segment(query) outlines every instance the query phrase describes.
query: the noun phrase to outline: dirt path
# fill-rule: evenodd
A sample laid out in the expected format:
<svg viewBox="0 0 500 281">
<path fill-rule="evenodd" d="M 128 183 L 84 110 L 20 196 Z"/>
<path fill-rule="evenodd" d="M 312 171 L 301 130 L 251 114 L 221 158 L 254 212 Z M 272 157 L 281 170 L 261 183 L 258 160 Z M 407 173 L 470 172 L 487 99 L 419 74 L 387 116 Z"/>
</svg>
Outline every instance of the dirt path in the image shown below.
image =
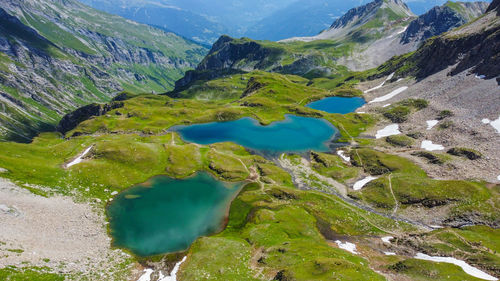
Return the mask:
<svg viewBox="0 0 500 281">
<path fill-rule="evenodd" d="M 395 203 L 395 206 L 392 213 L 394 215 L 396 214 L 399 206 L 399 203 L 395 196 L 395 195 L 392 188 L 392 174 L 389 174 L 388 178 L 390 191 Z"/>
</svg>

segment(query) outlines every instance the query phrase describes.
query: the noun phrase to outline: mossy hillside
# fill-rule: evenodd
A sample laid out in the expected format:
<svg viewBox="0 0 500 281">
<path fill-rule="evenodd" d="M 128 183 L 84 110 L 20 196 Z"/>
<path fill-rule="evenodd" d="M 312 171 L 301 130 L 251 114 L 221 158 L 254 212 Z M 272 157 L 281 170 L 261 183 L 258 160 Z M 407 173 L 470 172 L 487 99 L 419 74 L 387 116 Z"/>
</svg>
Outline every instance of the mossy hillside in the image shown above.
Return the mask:
<svg viewBox="0 0 500 281">
<path fill-rule="evenodd" d="M 138 132 L 146 134 L 164 134 L 168 128 L 175 125 L 185 125 L 218 121 L 228 121 L 246 117 L 254 118 L 264 125 L 284 119 L 285 114 L 290 114 L 321 118 L 328 120 L 341 131 L 341 140 L 347 140 L 358 135 L 376 122 L 370 115 L 350 113 L 345 115 L 339 114 L 330 114 L 305 107 L 308 101 L 334 95 L 338 93 L 304 86 L 305 79 L 299 77 L 260 72 L 256 72 L 251 75 L 261 86 L 234 101 L 222 100 L 172 99 L 167 96 L 147 95 L 142 95 L 125 101 L 124 107 L 110 112 L 105 116 L 97 117 L 83 122 L 72 131 L 68 132 L 67 137 L 76 134 L 87 134 L 117 132 Z"/>
<path fill-rule="evenodd" d="M 344 163 L 341 158 L 336 155 L 328 154 L 327 153 L 311 152 L 311 160 L 312 168 L 317 172 L 322 175 L 330 177 L 338 181 L 343 182 L 348 179 L 355 178 L 357 177 L 359 172 L 359 168 L 349 166 Z"/>
<path fill-rule="evenodd" d="M 497 276 L 500 271 L 500 252 L 499 254 L 500 243 L 497 238 L 500 233 L 499 230 L 484 226 L 470 226 L 459 229 L 449 228 L 436 230 L 432 232 L 420 234 L 413 237 L 405 237 L 396 239 L 395 243 L 398 245 L 404 245 L 411 244 L 420 251 L 433 256 L 452 256 L 465 261 L 470 264 L 485 270 L 496 273 Z"/>
<path fill-rule="evenodd" d="M 325 239 L 331 239 L 330 235 L 359 235 L 363 233 L 379 235 L 384 233 L 386 228 L 395 231 L 405 228 L 404 224 L 400 226 L 388 219 L 351 207 L 335 197 L 315 192 L 308 192 L 272 185 L 261 186 L 254 184 L 246 187 L 232 203 L 227 227 L 223 232 L 212 237 L 199 239 L 190 249 L 189 256 L 180 273 L 180 278 L 206 280 L 266 280 L 281 275 L 300 280 L 385 280 L 381 276 L 370 270 L 367 261 L 362 258 L 332 246 Z M 210 262 L 206 261 L 210 256 Z"/>
<path fill-rule="evenodd" d="M 220 144 L 216 146 L 198 146 L 181 142 L 179 137 L 172 133 L 163 136 L 113 135 L 104 135 L 97 137 L 81 137 L 65 140 L 55 133 L 43 134 L 30 144 L 0 142 L 0 146 L 3 152 L 0 156 L 0 166 L 10 171 L 1 175 L 26 187 L 36 193 L 44 195 L 57 194 L 69 195 L 85 201 L 95 198 L 102 200 L 106 200 L 112 197 L 111 192 L 120 191 L 131 186 L 145 181 L 153 176 L 160 175 L 166 175 L 178 178 L 186 177 L 200 170 L 210 171 L 215 176 L 223 180 L 238 181 L 244 180 L 249 174 L 245 166 L 251 167 L 254 163 L 272 165 L 272 163 L 259 156 L 251 155 L 240 146 L 232 144 Z M 66 169 L 63 165 L 83 152 L 88 146 L 93 146 L 88 160 Z M 291 182 L 290 176 L 283 171 L 271 176 L 276 182 Z M 231 152 L 234 148 L 235 154 Z"/>
<path fill-rule="evenodd" d="M 427 159 L 428 162 L 432 164 L 436 164 L 441 165 L 451 160 L 452 158 L 448 155 L 442 153 L 438 153 L 426 151 L 418 151 L 411 154 L 414 156 L 420 157 L 426 159 Z"/>
<path fill-rule="evenodd" d="M 390 136 L 385 138 L 385 141 L 390 144 L 396 147 L 410 147 L 414 144 L 414 140 L 411 138 L 407 136 L 403 135 L 397 135 L 393 136 Z"/>
<path fill-rule="evenodd" d="M 389 211 L 396 207 L 396 203 L 402 208 L 421 205 L 427 208 L 448 205 L 452 207 L 446 216 L 451 224 L 456 219 L 473 214 L 477 215 L 477 220 L 482 223 L 488 224 L 495 224 L 499 218 L 495 209 L 498 204 L 498 190 L 486 187 L 485 183 L 472 181 L 446 180 L 435 180 L 427 177 L 426 173 L 419 167 L 407 159 L 369 149 L 356 149 L 351 152 L 351 157 L 354 165 L 362 167 L 368 173 L 382 176 L 378 179 L 369 183 L 360 191 L 352 192 L 352 196 L 360 199 L 378 208 Z"/>
<path fill-rule="evenodd" d="M 287 74 L 295 74 L 310 78 L 342 74 L 346 73 L 347 67 L 336 65 L 336 59 L 350 54 L 355 44 L 354 42 L 326 40 L 317 40 L 309 42 L 302 42 L 298 41 L 290 42 L 278 42 L 254 40 L 247 38 L 233 39 L 235 38 L 223 37 L 228 42 L 230 50 L 240 50 L 247 49 L 251 50 L 246 55 L 236 58 L 231 63 L 231 68 L 246 71 L 253 69 L 276 72 Z M 200 64 L 207 67 L 214 58 L 221 56 L 221 50 L 214 50 L 210 52 Z"/>
<path fill-rule="evenodd" d="M 479 279 L 467 274 L 459 267 L 455 265 L 446 263 L 439 263 L 415 259 L 407 259 L 391 265 L 387 268 L 394 273 L 405 275 L 413 280 L 418 281 L 447 280 L 462 280 L 479 281 L 485 279 Z"/>
<path fill-rule="evenodd" d="M 406 99 L 388 107 L 380 109 L 380 111 L 384 117 L 390 120 L 395 123 L 402 123 L 406 121 L 411 113 L 418 111 L 427 107 L 428 105 L 428 101 L 421 99 Z"/>
<path fill-rule="evenodd" d="M 46 281 L 62 281 L 66 280 L 71 277 L 65 274 L 60 274 L 52 272 L 46 268 L 39 268 L 33 267 L 19 268 L 11 266 L 13 267 L 8 267 L 0 269 L 0 279 L 6 281 L 29 281 L 33 280 Z"/>
</svg>

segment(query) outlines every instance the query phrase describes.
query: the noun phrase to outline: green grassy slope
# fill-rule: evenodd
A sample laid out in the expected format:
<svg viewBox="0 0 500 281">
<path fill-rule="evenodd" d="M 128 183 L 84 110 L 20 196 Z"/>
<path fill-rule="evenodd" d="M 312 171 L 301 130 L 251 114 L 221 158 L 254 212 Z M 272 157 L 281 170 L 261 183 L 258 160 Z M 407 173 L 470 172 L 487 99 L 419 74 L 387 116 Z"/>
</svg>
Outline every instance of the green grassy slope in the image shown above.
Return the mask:
<svg viewBox="0 0 500 281">
<path fill-rule="evenodd" d="M 121 90 L 127 90 L 137 93 L 152 92 L 164 92 L 173 88 L 175 81 L 183 76 L 185 71 L 196 66 L 207 50 L 201 46 L 170 33 L 95 10 L 76 1 L 58 1 L 38 0 L 36 1 L 14 1 L 0 4 L 0 36 L 9 46 L 5 52 L 0 52 L 0 78 L 3 82 L 0 86 L 0 102 L 4 110 L 0 117 L 0 139 L 28 140 L 39 132 L 50 130 L 62 116 L 78 107 L 94 102 L 106 102 Z"/>
</svg>

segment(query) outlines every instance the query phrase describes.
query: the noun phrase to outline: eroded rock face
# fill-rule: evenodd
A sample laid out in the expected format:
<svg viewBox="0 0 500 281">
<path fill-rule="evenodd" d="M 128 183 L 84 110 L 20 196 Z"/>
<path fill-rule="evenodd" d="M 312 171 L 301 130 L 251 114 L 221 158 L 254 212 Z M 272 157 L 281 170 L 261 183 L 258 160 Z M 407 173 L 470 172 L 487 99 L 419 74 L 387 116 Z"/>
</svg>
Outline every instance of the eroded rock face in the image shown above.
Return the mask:
<svg viewBox="0 0 500 281">
<path fill-rule="evenodd" d="M 266 59 L 272 54 L 279 51 L 275 49 L 266 47 L 254 41 L 243 41 L 244 39 L 238 41 L 228 36 L 221 36 L 213 46 L 210 52 L 201 63 L 197 66 L 196 70 L 201 71 L 205 70 L 226 69 L 239 69 L 249 71 L 256 69 L 262 69 L 266 68 Z M 234 64 L 243 60 L 257 62 L 253 67 L 251 64 L 245 65 L 236 65 Z"/>
<path fill-rule="evenodd" d="M 73 129 L 80 123 L 94 116 L 101 116 L 114 109 L 120 108 L 124 106 L 123 102 L 116 101 L 108 104 L 93 104 L 87 105 L 76 110 L 64 116 L 59 123 L 56 129 L 63 134 Z"/>
<path fill-rule="evenodd" d="M 453 4 L 456 5 L 455 9 L 447 5 L 437 6 L 433 8 L 410 23 L 407 29 L 403 34 L 401 39 L 401 43 L 406 44 L 413 42 L 420 42 L 432 37 L 443 33 L 460 26 L 479 16 L 485 12 L 489 4 L 485 2 L 459 3 L 458 2 Z"/>
</svg>

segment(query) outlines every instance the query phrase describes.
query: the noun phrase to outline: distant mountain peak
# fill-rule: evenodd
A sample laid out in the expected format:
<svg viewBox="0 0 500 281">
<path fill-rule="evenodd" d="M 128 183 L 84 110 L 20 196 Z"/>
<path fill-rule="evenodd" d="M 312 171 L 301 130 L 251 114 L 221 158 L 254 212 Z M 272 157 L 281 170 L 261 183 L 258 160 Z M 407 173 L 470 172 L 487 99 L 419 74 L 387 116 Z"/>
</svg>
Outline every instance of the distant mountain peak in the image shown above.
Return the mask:
<svg viewBox="0 0 500 281">
<path fill-rule="evenodd" d="M 339 18 L 331 25 L 330 29 L 337 29 L 355 25 L 361 25 L 368 22 L 372 19 L 377 17 L 381 18 L 385 16 L 389 20 L 397 20 L 395 19 L 415 16 L 404 2 L 400 0 L 376 0 L 371 3 L 350 9 L 346 14 Z"/>
</svg>

